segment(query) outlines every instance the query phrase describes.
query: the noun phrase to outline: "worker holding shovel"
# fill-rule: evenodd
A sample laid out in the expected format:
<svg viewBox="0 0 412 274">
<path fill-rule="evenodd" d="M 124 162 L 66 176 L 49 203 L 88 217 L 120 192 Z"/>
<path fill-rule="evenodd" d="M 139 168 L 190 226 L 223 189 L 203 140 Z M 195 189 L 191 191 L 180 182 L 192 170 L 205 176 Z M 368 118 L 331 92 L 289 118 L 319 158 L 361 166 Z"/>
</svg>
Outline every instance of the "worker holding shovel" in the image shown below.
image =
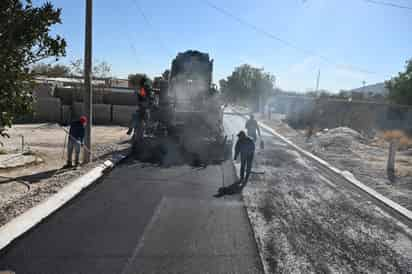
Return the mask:
<svg viewBox="0 0 412 274">
<path fill-rule="evenodd" d="M 247 182 L 250 175 L 255 151 L 255 144 L 253 140 L 247 136 L 245 132 L 244 131 L 240 131 L 237 136 L 238 136 L 238 140 L 235 146 L 235 155 L 234 159 L 235 161 L 240 153 L 241 166 L 240 169 L 240 184 L 241 184 L 245 185 Z M 245 174 L 245 170 L 246 172 L 246 177 Z"/>
<path fill-rule="evenodd" d="M 80 119 L 71 123 L 69 131 L 69 136 L 67 150 L 68 154 L 67 162 L 65 166 L 62 168 L 71 168 L 72 166 L 72 159 L 73 149 L 75 152 L 75 166 L 76 168 L 79 164 L 79 159 L 81 147 L 83 144 L 85 133 L 85 127 L 87 124 L 87 117 L 85 116 L 81 116 Z"/>
</svg>

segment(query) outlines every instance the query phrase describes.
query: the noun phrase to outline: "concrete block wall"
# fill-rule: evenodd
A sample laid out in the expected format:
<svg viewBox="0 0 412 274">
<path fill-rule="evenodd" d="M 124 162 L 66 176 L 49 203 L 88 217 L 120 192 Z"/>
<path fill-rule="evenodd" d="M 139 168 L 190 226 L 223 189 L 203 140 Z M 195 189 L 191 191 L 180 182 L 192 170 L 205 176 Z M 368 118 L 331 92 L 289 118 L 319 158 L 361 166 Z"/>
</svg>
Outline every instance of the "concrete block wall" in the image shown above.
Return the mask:
<svg viewBox="0 0 412 274">
<path fill-rule="evenodd" d="M 34 112 L 33 117 L 34 121 L 39 122 L 59 122 L 61 119 L 61 104 L 60 99 L 51 97 L 49 98 L 38 98 L 33 105 L 33 108 Z"/>
<path fill-rule="evenodd" d="M 83 110 L 83 103 L 77 102 L 75 102 L 72 106 L 72 120 L 76 120 L 80 118 L 80 116 L 84 113 Z"/>
<path fill-rule="evenodd" d="M 72 107 L 68 105 L 62 105 L 61 108 L 61 123 L 64 125 L 68 125 L 72 120 Z"/>
<path fill-rule="evenodd" d="M 113 105 L 112 112 L 112 123 L 118 125 L 125 126 L 129 126 L 132 115 L 136 110 L 136 107 L 129 106 Z"/>
<path fill-rule="evenodd" d="M 93 122 L 94 124 L 105 125 L 110 124 L 112 120 L 112 105 L 102 104 L 94 104 L 93 107 Z"/>
<path fill-rule="evenodd" d="M 74 93 L 72 88 L 66 88 L 62 87 L 64 88 L 56 88 L 55 91 L 55 97 L 60 98 L 63 105 L 71 105 L 74 100 Z"/>
<path fill-rule="evenodd" d="M 57 97 L 61 99 L 63 104 L 68 105 L 72 104 L 72 102 L 83 102 L 83 99 L 84 89 L 80 87 L 59 87 L 61 88 L 56 88 L 55 95 L 55 97 Z M 110 93 L 109 91 L 103 88 L 95 88 L 97 87 L 93 88 L 93 103 L 96 104 L 104 104 L 105 96 L 106 94 Z"/>
<path fill-rule="evenodd" d="M 33 97 L 38 99 L 39 98 L 48 98 L 53 97 L 53 91 L 54 89 L 52 85 L 48 84 L 38 84 L 37 86 L 36 84 L 33 90 Z"/>
<path fill-rule="evenodd" d="M 130 106 L 136 106 L 137 102 L 137 95 L 134 93 L 122 93 L 119 92 L 115 93 L 108 93 L 103 95 L 103 100 L 105 104 L 117 105 Z"/>
</svg>

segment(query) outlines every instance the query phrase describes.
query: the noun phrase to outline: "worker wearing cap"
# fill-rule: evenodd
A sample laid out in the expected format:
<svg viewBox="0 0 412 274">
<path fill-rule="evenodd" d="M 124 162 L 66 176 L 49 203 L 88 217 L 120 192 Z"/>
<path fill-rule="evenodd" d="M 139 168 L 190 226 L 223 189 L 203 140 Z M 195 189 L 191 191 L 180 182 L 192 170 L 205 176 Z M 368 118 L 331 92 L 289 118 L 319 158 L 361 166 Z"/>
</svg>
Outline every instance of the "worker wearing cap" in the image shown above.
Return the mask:
<svg viewBox="0 0 412 274">
<path fill-rule="evenodd" d="M 238 141 L 236 142 L 235 149 L 235 155 L 234 159 L 236 160 L 239 154 L 240 154 L 241 165 L 240 172 L 240 184 L 244 183 L 245 184 L 247 182 L 251 172 L 252 165 L 255 149 L 255 144 L 253 140 L 247 136 L 245 132 L 244 131 L 240 131 L 237 136 L 238 136 Z M 245 175 L 245 170 L 246 172 L 246 178 Z"/>
<path fill-rule="evenodd" d="M 247 121 L 245 127 L 247 130 L 247 132 L 248 136 L 252 138 L 255 143 L 257 139 L 257 134 L 256 134 L 257 132 L 260 138 L 261 136 L 261 134 L 260 129 L 257 122 L 254 118 L 254 114 L 250 115 L 250 119 L 248 120 Z"/>
<path fill-rule="evenodd" d="M 65 167 L 72 167 L 72 159 L 73 149 L 75 152 L 75 166 L 79 166 L 79 159 L 80 151 L 81 147 L 83 144 L 85 133 L 85 127 L 87 124 L 87 117 L 85 116 L 81 116 L 80 119 L 71 123 L 69 132 L 68 149 L 68 154 L 67 163 Z"/>
</svg>

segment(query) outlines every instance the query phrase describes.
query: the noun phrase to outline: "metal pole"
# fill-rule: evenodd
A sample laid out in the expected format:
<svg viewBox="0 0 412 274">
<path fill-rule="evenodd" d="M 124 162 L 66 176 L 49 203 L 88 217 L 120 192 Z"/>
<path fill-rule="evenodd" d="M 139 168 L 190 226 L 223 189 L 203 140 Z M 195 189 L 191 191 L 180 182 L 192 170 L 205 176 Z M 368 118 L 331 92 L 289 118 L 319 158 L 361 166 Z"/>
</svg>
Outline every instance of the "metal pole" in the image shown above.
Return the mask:
<svg viewBox="0 0 412 274">
<path fill-rule="evenodd" d="M 316 92 L 320 91 L 319 90 L 320 80 L 320 70 L 319 68 L 318 72 L 316 86 Z"/>
<path fill-rule="evenodd" d="M 88 118 L 88 122 L 86 127 L 85 142 L 84 159 L 84 163 L 90 162 L 91 152 L 91 145 L 92 123 L 93 119 L 92 114 L 92 70 L 91 72 L 92 64 L 92 0 L 86 0 L 85 40 L 85 46 L 84 79 L 85 91 L 83 96 L 84 105 L 83 109 L 84 111 L 84 115 Z"/>
</svg>

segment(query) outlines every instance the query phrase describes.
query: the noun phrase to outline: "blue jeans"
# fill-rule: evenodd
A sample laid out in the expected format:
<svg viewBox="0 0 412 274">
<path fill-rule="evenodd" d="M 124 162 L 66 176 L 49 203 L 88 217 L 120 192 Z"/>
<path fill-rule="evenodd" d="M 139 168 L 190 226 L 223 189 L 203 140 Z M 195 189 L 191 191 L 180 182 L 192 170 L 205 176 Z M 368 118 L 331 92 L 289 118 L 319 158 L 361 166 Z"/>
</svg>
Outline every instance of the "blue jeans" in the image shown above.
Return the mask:
<svg viewBox="0 0 412 274">
<path fill-rule="evenodd" d="M 67 163 L 70 164 L 72 163 L 72 159 L 73 149 L 75 152 L 75 164 L 78 165 L 79 163 L 79 157 L 80 153 L 81 143 L 80 141 L 73 138 L 74 137 L 69 136 L 68 145 L 68 156 Z"/>
</svg>

